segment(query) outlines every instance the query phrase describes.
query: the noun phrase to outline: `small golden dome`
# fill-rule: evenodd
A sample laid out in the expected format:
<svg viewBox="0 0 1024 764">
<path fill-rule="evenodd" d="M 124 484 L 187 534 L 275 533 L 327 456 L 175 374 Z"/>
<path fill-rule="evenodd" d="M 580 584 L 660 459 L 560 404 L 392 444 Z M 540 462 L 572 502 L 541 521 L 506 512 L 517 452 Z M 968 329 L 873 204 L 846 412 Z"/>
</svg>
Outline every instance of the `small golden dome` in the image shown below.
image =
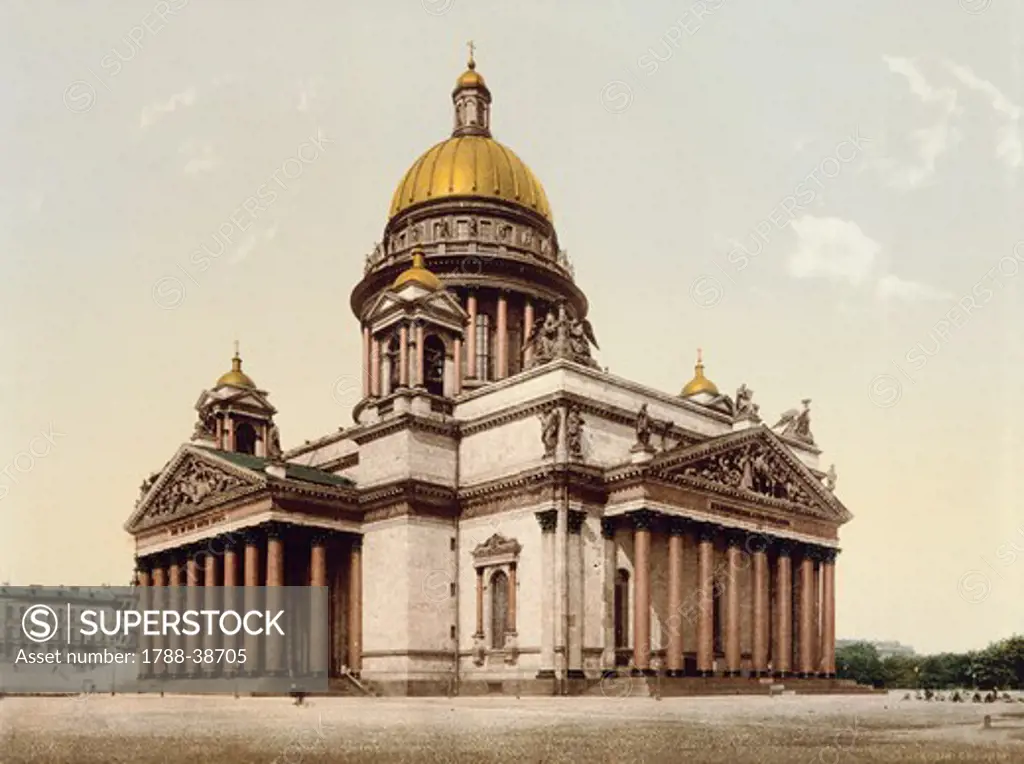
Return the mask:
<svg viewBox="0 0 1024 764">
<path fill-rule="evenodd" d="M 719 395 L 719 390 L 715 384 L 704 376 L 704 366 L 702 362 L 702 352 L 698 348 L 697 355 L 697 362 L 695 366 L 695 375 L 683 388 L 680 394 L 681 397 L 689 397 L 701 392 L 705 392 L 714 395 Z"/>
<path fill-rule="evenodd" d="M 442 284 L 439 278 L 426 268 L 423 252 L 417 249 L 412 256 L 412 265 L 398 276 L 393 283 L 393 288 L 397 290 L 408 283 L 414 283 L 432 291 L 435 291 L 442 288 Z"/>
<path fill-rule="evenodd" d="M 468 44 L 470 53 L 467 65 L 467 69 L 458 79 L 456 83 L 456 90 L 466 87 L 473 87 L 486 89 L 486 84 L 482 75 L 475 71 L 476 67 L 474 56 L 475 46 L 471 40 Z"/>
<path fill-rule="evenodd" d="M 454 197 L 469 197 L 500 200 L 530 209 L 551 222 L 552 214 L 545 191 L 535 175 L 513 151 L 490 137 L 482 135 L 462 135 L 452 137 L 433 146 L 416 160 L 400 181 L 394 193 L 390 208 L 390 218 L 421 202 Z"/>
<path fill-rule="evenodd" d="M 218 379 L 215 387 L 227 386 L 256 389 L 256 385 L 252 379 L 241 370 L 242 359 L 240 357 L 236 342 L 236 349 L 234 357 L 232 359 L 232 368 Z"/>
</svg>

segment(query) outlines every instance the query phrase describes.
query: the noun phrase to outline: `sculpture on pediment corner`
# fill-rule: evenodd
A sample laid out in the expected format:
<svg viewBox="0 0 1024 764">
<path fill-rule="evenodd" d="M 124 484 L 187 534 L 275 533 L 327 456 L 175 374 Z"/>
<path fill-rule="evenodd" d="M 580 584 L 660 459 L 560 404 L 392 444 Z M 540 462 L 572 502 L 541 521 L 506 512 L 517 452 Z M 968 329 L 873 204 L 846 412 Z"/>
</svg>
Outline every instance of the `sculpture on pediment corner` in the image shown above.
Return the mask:
<svg viewBox="0 0 1024 764">
<path fill-rule="evenodd" d="M 834 462 L 830 466 L 828 471 L 825 476 L 825 482 L 826 488 L 830 491 L 834 491 L 837 483 L 837 474 Z"/>
<path fill-rule="evenodd" d="M 135 506 L 137 508 L 160 476 L 161 472 L 155 472 L 150 474 L 140 485 L 138 498 L 136 499 Z"/>
<path fill-rule="evenodd" d="M 583 459 L 582 431 L 585 420 L 581 417 L 579 406 L 572 406 L 567 413 L 566 422 L 566 439 L 568 455 L 570 459 Z"/>
<path fill-rule="evenodd" d="M 754 391 L 749 388 L 744 382 L 737 390 L 735 397 L 735 401 L 734 408 L 736 417 L 749 419 L 755 422 L 760 422 L 759 409 L 758 404 L 753 403 L 753 399 Z"/>
<path fill-rule="evenodd" d="M 475 548 L 472 553 L 475 558 L 501 556 L 499 555 L 511 555 L 516 556 L 520 553 L 522 548 L 517 540 L 508 538 L 496 532 Z"/>
<path fill-rule="evenodd" d="M 266 454 L 268 458 L 274 461 L 281 461 L 283 454 L 280 441 L 280 435 L 279 430 L 276 424 L 272 424 L 269 430 Z"/>
<path fill-rule="evenodd" d="M 570 315 L 564 301 L 555 308 L 549 309 L 544 317 L 534 322 L 524 343 L 525 347 L 533 349 L 529 368 L 539 366 L 559 358 L 564 358 L 595 368 L 599 367 L 591 354 L 591 345 L 599 349 L 592 325 L 586 319 L 580 320 Z"/>
<path fill-rule="evenodd" d="M 200 412 L 194 427 L 194 431 L 191 437 L 192 441 L 203 439 L 211 439 L 215 437 L 216 427 L 216 416 L 211 409 L 207 409 Z"/>
<path fill-rule="evenodd" d="M 561 416 L 558 407 L 553 406 L 546 412 L 540 414 L 542 425 L 541 437 L 544 448 L 544 458 L 550 458 L 554 456 L 556 450 L 561 422 Z"/>
<path fill-rule="evenodd" d="M 665 420 L 661 422 L 660 432 L 661 444 L 661 450 L 664 451 L 668 450 L 668 440 L 672 432 L 673 426 L 673 422 L 670 420 Z"/>
<path fill-rule="evenodd" d="M 791 437 L 809 444 L 814 445 L 814 438 L 810 428 L 810 407 L 811 399 L 802 399 L 803 410 L 791 409 L 783 413 L 772 429 L 781 435 Z"/>
</svg>

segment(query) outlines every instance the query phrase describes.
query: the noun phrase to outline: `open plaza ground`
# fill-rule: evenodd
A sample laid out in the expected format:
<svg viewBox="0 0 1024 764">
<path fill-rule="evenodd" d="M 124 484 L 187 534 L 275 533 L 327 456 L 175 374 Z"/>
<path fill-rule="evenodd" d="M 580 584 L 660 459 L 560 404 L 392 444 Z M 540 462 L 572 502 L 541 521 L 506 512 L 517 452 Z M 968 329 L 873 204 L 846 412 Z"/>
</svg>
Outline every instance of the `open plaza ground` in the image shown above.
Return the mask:
<svg viewBox="0 0 1024 764">
<path fill-rule="evenodd" d="M 679 762 L 746 764 L 838 764 L 849 762 L 1024 762 L 1024 703 L 960 704 L 906 700 L 902 691 L 887 695 L 827 696 L 636 698 L 575 697 L 571 698 L 309 698 L 299 707 L 291 699 L 194 696 L 84 696 L 49 698 L 8 697 L 0 701 L 0 763 L 223 762 L 314 764 L 329 762 Z M 984 716 L 992 717 L 986 730 Z"/>
</svg>

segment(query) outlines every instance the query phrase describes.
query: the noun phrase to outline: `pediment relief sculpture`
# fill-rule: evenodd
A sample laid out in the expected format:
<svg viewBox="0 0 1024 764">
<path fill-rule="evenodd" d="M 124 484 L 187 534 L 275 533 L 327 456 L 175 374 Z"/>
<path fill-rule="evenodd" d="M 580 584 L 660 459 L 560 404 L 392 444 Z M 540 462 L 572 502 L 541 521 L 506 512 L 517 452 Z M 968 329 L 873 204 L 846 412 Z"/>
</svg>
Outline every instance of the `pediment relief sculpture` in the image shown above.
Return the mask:
<svg viewBox="0 0 1024 764">
<path fill-rule="evenodd" d="M 799 483 L 791 468 L 764 443 L 755 442 L 736 449 L 706 457 L 684 467 L 682 475 L 699 478 L 737 489 L 809 507 L 816 507 L 818 503 Z"/>
<path fill-rule="evenodd" d="M 195 458 L 190 458 L 181 464 L 166 485 L 150 500 L 146 513 L 146 518 L 165 517 L 173 517 L 201 504 L 209 498 L 251 484 L 235 474 Z"/>
</svg>

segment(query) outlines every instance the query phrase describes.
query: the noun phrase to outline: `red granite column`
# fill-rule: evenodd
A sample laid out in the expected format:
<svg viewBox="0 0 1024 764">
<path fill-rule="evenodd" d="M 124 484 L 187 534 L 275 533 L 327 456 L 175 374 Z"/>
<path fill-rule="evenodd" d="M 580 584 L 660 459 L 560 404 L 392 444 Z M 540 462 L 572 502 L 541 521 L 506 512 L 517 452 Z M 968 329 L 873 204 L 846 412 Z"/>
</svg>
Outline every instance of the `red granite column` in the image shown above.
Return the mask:
<svg viewBox="0 0 1024 764">
<path fill-rule="evenodd" d="M 357 536 L 352 538 L 349 560 L 350 564 L 349 569 L 348 650 L 348 656 L 349 670 L 358 675 L 362 667 L 362 615 L 363 611 L 362 600 L 362 569 L 361 560 L 362 536 Z"/>
<path fill-rule="evenodd" d="M 468 324 L 466 329 L 467 333 L 467 378 L 472 379 L 476 378 L 477 374 L 476 365 L 476 349 L 477 345 L 476 334 L 477 299 L 475 293 L 469 292 L 467 299 Z"/>
<path fill-rule="evenodd" d="M 775 653 L 773 664 L 775 676 L 780 677 L 788 676 L 791 672 L 792 638 L 792 577 L 790 551 L 789 546 L 783 544 L 778 546 L 778 556 L 776 562 L 776 627 L 775 632 L 776 636 Z"/>
<path fill-rule="evenodd" d="M 259 609 L 261 604 L 259 587 L 260 581 L 260 547 L 262 539 L 262 534 L 257 528 L 246 532 L 244 554 L 244 608 L 246 612 Z M 262 674 L 263 668 L 261 644 L 259 637 L 246 633 L 244 637 L 244 648 L 246 652 L 246 662 L 241 668 L 247 673 L 254 675 Z"/>
<path fill-rule="evenodd" d="M 496 324 L 497 346 L 497 379 L 505 379 L 508 375 L 508 338 L 507 323 L 508 305 L 507 294 L 503 291 L 498 294 Z"/>
<path fill-rule="evenodd" d="M 739 564 L 741 552 L 740 545 L 740 536 L 731 532 L 728 537 L 726 555 L 726 567 L 727 583 L 724 595 L 726 620 L 725 629 L 725 672 L 727 676 L 739 676 L 741 665 L 740 632 L 740 619 Z"/>
<path fill-rule="evenodd" d="M 144 612 L 153 608 L 152 581 L 148 562 L 136 557 L 136 580 L 138 609 Z M 139 667 L 138 674 L 140 678 L 148 678 L 152 673 L 152 650 L 153 642 L 151 637 L 147 636 L 140 630 L 136 657 Z"/>
<path fill-rule="evenodd" d="M 329 613 L 328 601 L 326 593 L 327 581 L 327 538 L 325 533 L 316 533 L 311 540 L 310 555 L 310 587 L 323 587 L 325 593 L 322 597 L 318 592 L 311 592 L 312 601 L 310 609 L 311 617 L 311 626 L 309 646 L 310 650 L 310 670 L 313 675 L 322 677 L 328 675 L 329 661 L 328 643 L 329 629 L 328 625 Z"/>
<path fill-rule="evenodd" d="M 810 549 L 806 548 L 802 551 L 799 569 L 800 580 L 799 646 L 799 669 L 801 677 L 807 677 L 814 674 L 814 634 L 813 623 L 814 563 Z"/>
<path fill-rule="evenodd" d="M 180 552 L 174 549 L 171 553 L 170 562 L 168 568 L 168 589 L 167 608 L 181 613 L 183 609 L 182 593 L 183 573 L 178 556 Z M 184 649 L 184 638 L 179 634 L 170 634 L 164 647 L 173 651 Z M 168 672 L 171 677 L 180 677 L 184 670 L 184 663 L 169 662 L 168 667 Z"/>
<path fill-rule="evenodd" d="M 532 300 L 527 297 L 524 308 L 523 331 L 523 338 L 524 342 L 528 338 L 528 334 L 532 329 L 534 322 L 534 308 Z M 533 356 L 532 343 L 524 346 L 523 355 L 523 368 L 528 368 Z"/>
<path fill-rule="evenodd" d="M 634 670 L 639 673 L 651 673 L 651 618 L 650 563 L 651 527 L 654 517 L 653 513 L 645 510 L 629 514 L 634 526 L 634 566 L 635 570 L 634 595 Z"/>
<path fill-rule="evenodd" d="M 666 665 L 668 676 L 681 676 L 683 672 L 683 643 L 682 622 L 683 603 L 682 590 L 683 566 L 683 539 L 684 527 L 682 523 L 675 521 L 669 525 L 668 550 L 668 617 L 666 622 L 668 631 Z"/>
<path fill-rule="evenodd" d="M 400 342 L 399 355 L 399 385 L 402 387 L 409 387 L 409 381 L 408 344 L 408 327 L 404 324 L 399 327 L 399 338 Z"/>
<path fill-rule="evenodd" d="M 220 609 L 217 570 L 217 556 L 207 551 L 204 560 L 202 600 L 204 609 L 212 611 Z M 210 632 L 203 635 L 202 644 L 203 648 L 215 650 L 222 647 L 216 623 Z M 210 673 L 218 672 L 224 665 L 215 662 L 203 663 L 203 670 Z M 206 623 L 203 619 L 203 629 L 206 633 Z"/>
<path fill-rule="evenodd" d="M 363 372 L 362 376 L 363 396 L 368 398 L 372 393 L 371 370 L 371 345 L 370 330 L 368 326 L 363 326 L 363 341 L 362 358 Z"/>
<path fill-rule="evenodd" d="M 284 576 L 285 567 L 283 537 L 284 528 L 275 524 L 266 527 L 267 536 L 266 585 L 267 610 L 273 613 L 283 608 L 280 588 L 285 585 Z M 277 634 L 264 636 L 266 648 L 266 671 L 271 675 L 280 675 L 285 671 L 283 639 Z"/>
<path fill-rule="evenodd" d="M 714 651 L 714 632 L 713 628 L 714 606 L 714 549 L 713 544 L 715 528 L 707 525 L 701 525 L 698 530 L 698 592 L 697 659 L 697 671 L 702 676 L 709 676 L 713 675 Z"/>
<path fill-rule="evenodd" d="M 753 558 L 753 635 L 752 668 L 755 676 L 762 677 L 768 674 L 769 648 L 769 583 L 768 560 L 766 549 L 766 542 L 762 536 L 748 538 L 748 548 Z"/>
<path fill-rule="evenodd" d="M 834 678 L 836 673 L 835 664 L 835 568 L 836 550 L 829 550 L 826 554 L 822 564 L 823 576 L 822 657 L 822 672 L 830 678 Z"/>
<path fill-rule="evenodd" d="M 239 587 L 239 563 L 237 547 L 234 539 L 229 536 L 224 543 L 225 547 L 223 562 L 224 610 L 238 611 L 240 607 L 238 587 Z M 224 650 L 237 650 L 239 641 L 238 635 L 229 635 L 225 634 L 221 637 Z M 234 674 L 245 666 L 239 663 L 225 662 L 223 667 L 226 674 Z"/>
<path fill-rule="evenodd" d="M 370 395 L 378 398 L 381 394 L 381 377 L 380 368 L 381 364 L 380 353 L 380 342 L 376 339 L 371 339 L 370 362 Z"/>
<path fill-rule="evenodd" d="M 167 571 L 163 566 L 163 556 L 159 556 L 154 561 L 154 567 L 152 571 L 152 584 L 157 590 L 153 592 L 152 608 L 156 610 L 165 609 L 167 602 Z M 166 637 L 154 636 L 150 647 L 158 653 L 151 657 L 152 664 L 150 673 L 157 677 L 163 677 L 167 675 L 167 664 L 163 659 L 162 650 L 170 646 Z"/>
</svg>

